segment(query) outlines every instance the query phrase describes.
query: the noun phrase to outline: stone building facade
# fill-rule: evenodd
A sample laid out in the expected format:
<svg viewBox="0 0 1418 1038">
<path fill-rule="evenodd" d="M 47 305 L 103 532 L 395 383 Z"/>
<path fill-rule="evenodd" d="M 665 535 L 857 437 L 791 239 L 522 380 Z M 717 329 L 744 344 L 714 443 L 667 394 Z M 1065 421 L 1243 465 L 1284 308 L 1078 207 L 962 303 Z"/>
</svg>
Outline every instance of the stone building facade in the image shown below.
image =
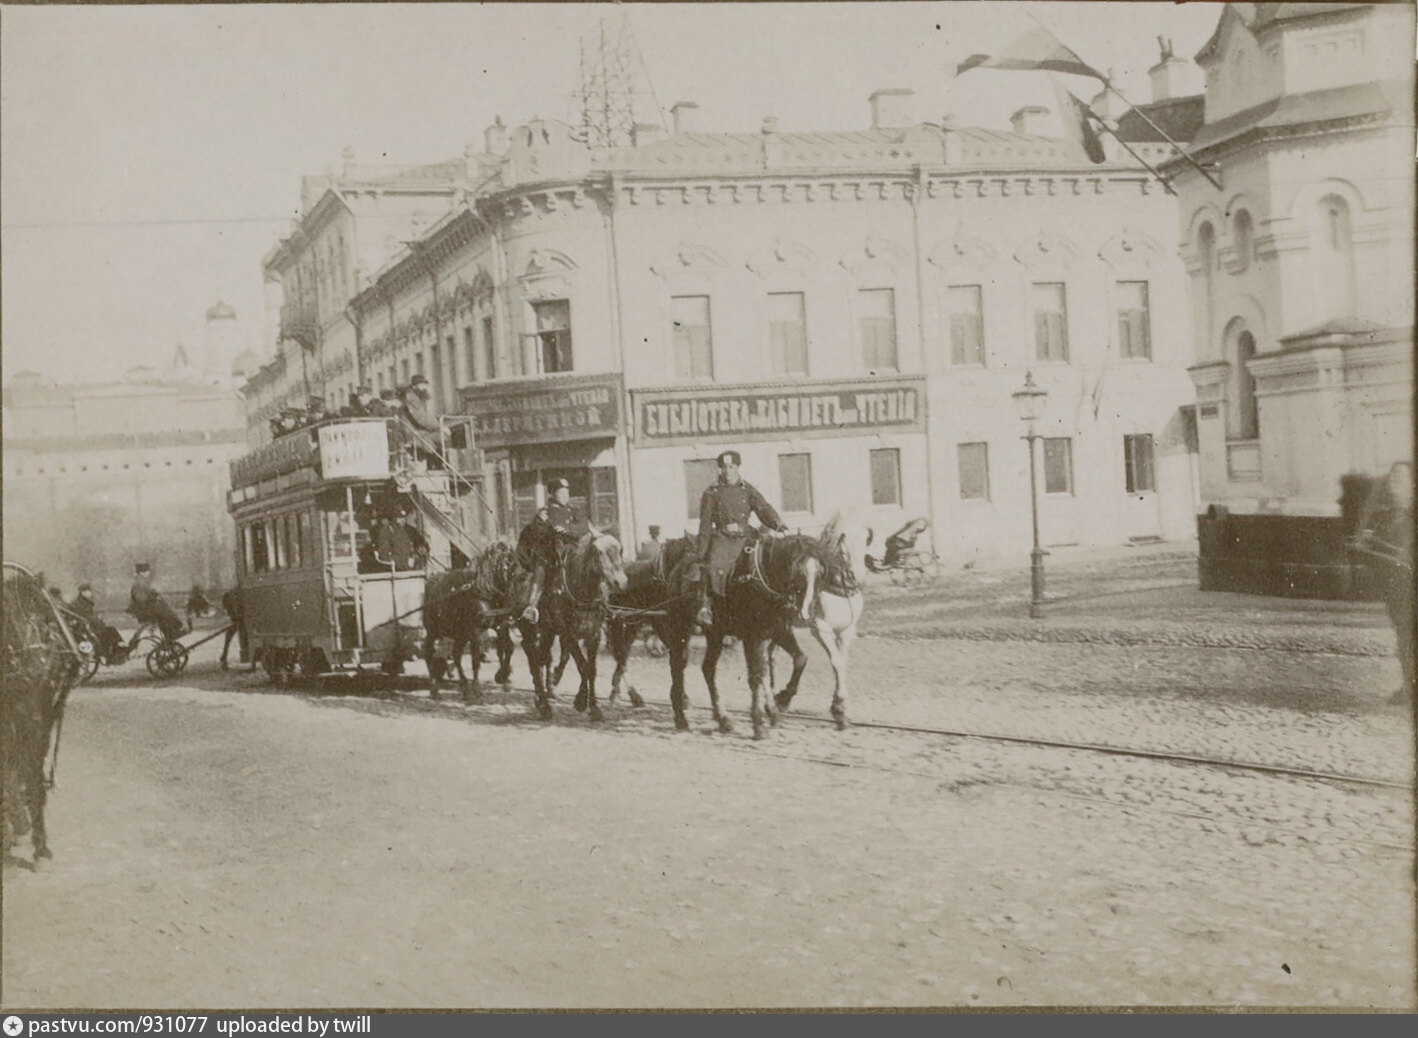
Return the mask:
<svg viewBox="0 0 1418 1038">
<path fill-rule="evenodd" d="M 102 608 L 115 611 L 124 608 L 136 561 L 154 564 L 156 585 L 179 607 L 192 583 L 216 590 L 234 584 L 233 531 L 225 509 L 229 462 L 247 449 L 242 399 L 230 386 L 198 378 L 181 380 L 147 367 L 134 369 L 123 382 L 58 385 L 22 371 L 4 388 L 4 536 L 6 557 L 42 571 L 71 598 L 79 582 L 92 582 Z"/>
<path fill-rule="evenodd" d="M 497 173 L 373 277 L 349 307 L 361 330 L 364 370 L 389 383 L 426 372 L 445 411 L 471 413 L 498 532 L 512 534 L 541 501 L 546 479 L 565 475 L 593 519 L 638 541 L 652 522 L 670 532 L 697 526 L 697 499 L 720 449 L 740 449 L 746 474 L 797 528 L 814 529 L 840 508 L 887 532 L 916 515 L 932 519 L 937 552 L 954 559 L 1017 549 L 1029 539 L 1028 459 L 1011 396 L 1029 372 L 1049 391 L 1041 459 L 1041 524 L 1050 545 L 1190 536 L 1194 503 L 1189 411 L 1192 395 L 1185 273 L 1177 256 L 1175 202 L 1129 158 L 1092 166 L 1073 143 L 1039 134 L 1027 109 L 1009 132 L 918 123 L 909 115 L 909 91 L 881 91 L 872 97 L 869 130 L 786 134 L 769 121 L 757 133 L 709 134 L 694 130 L 695 105 L 675 105 L 672 133 L 644 128 L 634 147 L 588 150 L 564 124 L 540 119 L 511 131 Z"/>
<path fill-rule="evenodd" d="M 1227 4 L 1212 38 L 1196 58 L 1206 73 L 1205 121 L 1190 150 L 1200 162 L 1214 165 L 1221 189 L 1182 163 L 1174 166 L 1181 204 L 1182 254 L 1190 275 L 1202 501 L 1212 519 L 1203 519 L 1203 585 L 1298 594 L 1339 595 L 1355 591 L 1343 540 L 1354 524 L 1341 502 L 1345 477 L 1382 475 L 1393 462 L 1413 458 L 1413 10 L 1403 4 Z"/>
</svg>

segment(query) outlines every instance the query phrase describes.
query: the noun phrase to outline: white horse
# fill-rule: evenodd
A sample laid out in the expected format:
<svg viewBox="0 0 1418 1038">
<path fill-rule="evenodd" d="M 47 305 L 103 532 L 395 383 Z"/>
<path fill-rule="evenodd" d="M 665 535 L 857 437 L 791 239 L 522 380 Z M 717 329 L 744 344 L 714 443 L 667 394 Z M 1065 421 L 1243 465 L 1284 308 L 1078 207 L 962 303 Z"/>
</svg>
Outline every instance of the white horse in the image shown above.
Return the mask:
<svg viewBox="0 0 1418 1038">
<path fill-rule="evenodd" d="M 833 515 L 820 535 L 821 553 L 825 563 L 822 575 L 811 592 L 810 600 L 803 603 L 803 619 L 807 620 L 816 639 L 826 652 L 834 671 L 834 685 L 831 713 L 839 731 L 848 727 L 846 712 L 848 654 L 864 609 L 861 580 L 866 571 L 865 555 L 872 538 L 871 531 L 859 524 L 845 522 L 839 512 Z M 780 711 L 786 711 L 794 693 L 786 689 L 775 696 L 775 702 Z"/>
</svg>

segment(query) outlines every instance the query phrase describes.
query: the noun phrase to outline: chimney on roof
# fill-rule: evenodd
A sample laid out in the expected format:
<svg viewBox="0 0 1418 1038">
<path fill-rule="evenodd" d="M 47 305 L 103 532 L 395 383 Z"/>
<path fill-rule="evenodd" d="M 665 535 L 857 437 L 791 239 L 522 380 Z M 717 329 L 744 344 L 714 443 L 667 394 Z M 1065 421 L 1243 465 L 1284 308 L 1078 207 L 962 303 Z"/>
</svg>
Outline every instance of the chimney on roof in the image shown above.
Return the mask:
<svg viewBox="0 0 1418 1038">
<path fill-rule="evenodd" d="M 671 109 L 673 133 L 677 134 L 697 132 L 698 128 L 698 103 L 690 101 L 679 101 L 674 104 Z"/>
<path fill-rule="evenodd" d="M 764 117 L 761 128 L 761 133 L 766 134 L 773 134 L 778 132 L 778 118 L 772 115 Z"/>
<path fill-rule="evenodd" d="M 508 130 L 498 115 L 493 124 L 486 128 L 484 134 L 486 152 L 492 155 L 501 155 L 506 152 L 508 144 Z"/>
<path fill-rule="evenodd" d="M 354 171 L 356 155 L 353 147 L 347 144 L 342 150 L 342 176 L 348 178 L 354 176 Z"/>
<path fill-rule="evenodd" d="M 662 128 L 658 124 L 644 123 L 635 123 L 632 127 L 631 136 L 633 146 L 640 147 L 653 143 L 662 136 Z"/>
<path fill-rule="evenodd" d="M 872 115 L 871 129 L 902 128 L 913 125 L 912 104 L 913 91 L 908 89 L 893 88 L 877 90 L 869 98 Z"/>
<path fill-rule="evenodd" d="M 1172 40 L 1159 36 L 1158 41 L 1161 56 L 1159 62 L 1147 71 L 1151 79 L 1152 102 L 1156 103 L 1199 92 L 1193 63 L 1173 54 Z"/>
<path fill-rule="evenodd" d="M 1010 119 L 1013 130 L 1016 134 L 1040 136 L 1044 135 L 1045 123 L 1050 113 L 1049 108 L 1035 105 L 1023 107 L 1016 111 Z"/>
</svg>

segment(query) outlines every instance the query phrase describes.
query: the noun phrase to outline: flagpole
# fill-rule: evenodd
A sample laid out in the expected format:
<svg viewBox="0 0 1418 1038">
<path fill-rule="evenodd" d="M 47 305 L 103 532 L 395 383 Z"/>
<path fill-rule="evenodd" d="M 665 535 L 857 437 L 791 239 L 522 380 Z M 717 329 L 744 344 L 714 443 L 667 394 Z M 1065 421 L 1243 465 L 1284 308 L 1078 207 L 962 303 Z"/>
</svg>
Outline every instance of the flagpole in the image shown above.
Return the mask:
<svg viewBox="0 0 1418 1038">
<path fill-rule="evenodd" d="M 1108 77 L 1095 71 L 1097 77 L 1102 83 L 1105 90 L 1111 93 L 1139 115 L 1149 126 L 1162 136 L 1178 155 L 1196 169 L 1218 190 L 1224 190 L 1221 184 L 1143 111 L 1131 102 L 1116 88 Z M 1071 51 L 1048 26 L 1043 23 L 1032 11 L 1025 11 L 1026 14 L 1061 46 Z M 1114 137 L 1127 146 L 1115 132 Z M 1129 147 L 1129 152 L 1136 156 Z"/>
<path fill-rule="evenodd" d="M 1139 107 L 1133 104 L 1114 86 L 1110 80 L 1104 79 L 1104 88 L 1122 101 L 1170 144 L 1177 154 L 1199 172 L 1218 190 L 1223 190 L 1221 183 L 1217 181 L 1207 169 L 1200 164 L 1190 155 Z"/>
<path fill-rule="evenodd" d="M 1177 193 L 1168 180 L 1161 172 L 1141 158 L 1108 124 L 1105 120 L 1099 119 L 1099 124 L 1140 164 L 1155 176 L 1163 186 L 1167 193 L 1175 196 Z"/>
</svg>

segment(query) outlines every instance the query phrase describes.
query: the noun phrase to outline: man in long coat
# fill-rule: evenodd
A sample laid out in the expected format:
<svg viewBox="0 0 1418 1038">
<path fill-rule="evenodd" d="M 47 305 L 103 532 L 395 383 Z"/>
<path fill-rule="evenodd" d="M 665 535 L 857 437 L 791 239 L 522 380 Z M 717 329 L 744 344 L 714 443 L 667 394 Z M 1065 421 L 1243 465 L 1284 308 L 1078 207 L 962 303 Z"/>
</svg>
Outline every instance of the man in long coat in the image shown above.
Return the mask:
<svg viewBox="0 0 1418 1038">
<path fill-rule="evenodd" d="M 140 623 L 157 623 L 165 638 L 172 640 L 186 632 L 187 628 L 168 604 L 152 586 L 152 569 L 149 563 L 139 563 L 135 568 L 135 579 L 130 591 L 130 602 L 128 610 Z"/>
<path fill-rule="evenodd" d="M 776 511 L 756 488 L 742 479 L 740 474 L 741 456 L 737 451 L 727 450 L 718 455 L 719 479 L 704 490 L 700 504 L 700 526 L 697 543 L 700 566 L 700 609 L 697 621 L 704 626 L 713 626 L 713 617 L 710 596 L 722 597 L 725 592 L 725 583 L 742 551 L 750 533 L 749 518 L 755 515 L 765 527 L 775 531 L 787 529 Z"/>
</svg>

